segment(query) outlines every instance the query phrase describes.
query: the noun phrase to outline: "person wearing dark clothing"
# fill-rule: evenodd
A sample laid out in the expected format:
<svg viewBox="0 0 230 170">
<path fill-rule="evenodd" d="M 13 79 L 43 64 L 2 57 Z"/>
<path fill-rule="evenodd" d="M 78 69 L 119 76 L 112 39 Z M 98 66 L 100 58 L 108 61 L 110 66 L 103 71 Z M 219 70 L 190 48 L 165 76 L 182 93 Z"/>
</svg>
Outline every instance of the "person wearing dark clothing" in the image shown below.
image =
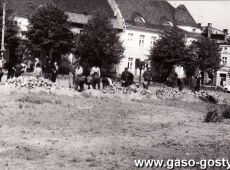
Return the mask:
<svg viewBox="0 0 230 170">
<path fill-rule="evenodd" d="M 133 81 L 134 77 L 132 73 L 128 71 L 128 68 L 125 68 L 125 71 L 122 72 L 121 79 L 121 84 L 123 87 L 127 87 L 131 85 L 132 83 L 133 85 Z"/>
<path fill-rule="evenodd" d="M 17 77 L 21 76 L 22 72 L 22 67 L 20 63 L 18 63 L 14 66 L 13 70 L 14 68 L 15 73 L 15 77 Z"/>
<path fill-rule="evenodd" d="M 196 80 L 197 78 L 197 84 L 195 90 L 195 91 L 199 92 L 200 90 L 201 85 L 200 87 L 201 83 L 201 77 L 197 77 Z"/>
<path fill-rule="evenodd" d="M 177 79 L 177 83 L 179 91 L 183 91 L 184 84 L 183 79 L 179 78 Z"/>
<path fill-rule="evenodd" d="M 174 69 L 173 68 L 169 75 L 166 82 L 166 85 L 173 88 L 177 85 L 177 75 Z"/>
<path fill-rule="evenodd" d="M 149 87 L 152 76 L 152 73 L 150 72 L 150 68 L 147 68 L 147 69 L 143 74 L 144 81 L 143 86 L 144 88 L 148 89 L 148 87 Z"/>
<path fill-rule="evenodd" d="M 13 64 L 12 62 L 9 62 L 7 66 L 8 74 L 7 75 L 7 79 L 13 78 L 14 77 L 14 73 Z"/>
<path fill-rule="evenodd" d="M 56 82 L 56 80 L 58 72 L 58 67 L 57 62 L 54 62 L 52 69 L 52 73 L 51 80 L 52 82 Z"/>
<path fill-rule="evenodd" d="M 91 77 L 92 75 L 92 85 L 93 89 L 96 89 L 96 84 L 98 87 L 98 91 L 100 88 L 100 78 L 101 74 L 100 69 L 98 65 L 97 65 L 93 67 L 92 68 L 90 72 Z"/>
<path fill-rule="evenodd" d="M 49 60 L 44 64 L 43 68 L 44 76 L 45 79 L 47 79 L 51 80 L 52 74 L 52 67 L 53 69 L 51 62 L 51 60 Z"/>
</svg>

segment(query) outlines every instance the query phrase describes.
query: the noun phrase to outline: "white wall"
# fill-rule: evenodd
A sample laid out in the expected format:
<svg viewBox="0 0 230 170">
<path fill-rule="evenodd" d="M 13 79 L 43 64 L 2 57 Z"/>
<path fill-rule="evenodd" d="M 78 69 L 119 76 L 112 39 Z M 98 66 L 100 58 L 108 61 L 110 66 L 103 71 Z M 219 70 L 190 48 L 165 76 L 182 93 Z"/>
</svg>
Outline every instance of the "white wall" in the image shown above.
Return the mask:
<svg viewBox="0 0 230 170">
<path fill-rule="evenodd" d="M 120 39 L 123 43 L 124 48 L 125 46 L 125 53 L 124 51 L 125 59 L 124 57 L 118 66 L 117 65 L 117 70 L 118 74 L 121 74 L 124 69 L 124 68 L 128 66 L 128 62 L 129 58 L 133 58 L 132 63 L 132 69 L 129 69 L 133 74 L 138 76 L 139 75 L 139 71 L 135 70 L 135 60 L 137 59 L 141 59 L 139 60 L 143 61 L 148 59 L 149 51 L 151 48 L 151 37 L 155 37 L 155 42 L 160 38 L 160 34 L 159 33 L 141 30 L 136 30 L 127 28 L 120 36 Z M 144 42 L 143 47 L 141 46 L 139 46 L 140 36 L 143 35 L 144 35 Z M 132 41 L 130 39 L 129 34 L 133 34 Z"/>
<path fill-rule="evenodd" d="M 230 68 L 230 45 L 220 45 L 221 49 L 222 47 L 221 56 L 221 60 L 223 57 L 227 57 L 227 62 L 226 66 L 229 66 Z M 223 64 L 222 62 L 221 64 Z"/>
</svg>

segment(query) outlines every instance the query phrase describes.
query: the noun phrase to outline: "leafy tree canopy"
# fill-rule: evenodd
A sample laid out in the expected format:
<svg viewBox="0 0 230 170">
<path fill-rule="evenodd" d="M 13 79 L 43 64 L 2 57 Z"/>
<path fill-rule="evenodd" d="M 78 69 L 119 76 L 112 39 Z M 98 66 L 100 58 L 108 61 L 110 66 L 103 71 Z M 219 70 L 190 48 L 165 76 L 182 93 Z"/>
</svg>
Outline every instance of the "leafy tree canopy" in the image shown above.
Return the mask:
<svg viewBox="0 0 230 170">
<path fill-rule="evenodd" d="M 203 71 L 208 71 L 217 70 L 220 66 L 221 58 L 220 53 L 221 49 L 217 43 L 215 41 L 208 38 L 203 37 L 197 41 L 194 41 L 190 47 L 191 54 L 190 57 L 191 58 L 193 62 L 191 63 L 195 66 L 193 67 L 197 67 Z"/>
<path fill-rule="evenodd" d="M 104 12 L 95 12 L 92 17 L 84 28 L 84 30 L 79 36 L 77 41 L 78 53 L 81 59 L 81 63 L 87 68 L 91 67 L 94 65 L 99 65 L 102 69 L 109 70 L 110 70 L 113 64 L 118 64 L 123 56 L 124 49 L 121 42 L 120 43 L 119 37 L 117 34 L 118 32 L 114 29 L 113 28 L 109 18 L 108 18 Z"/>
<path fill-rule="evenodd" d="M 152 63 L 158 66 L 158 67 L 162 67 L 171 68 L 173 65 L 178 64 L 182 64 L 182 65 L 188 60 L 187 53 L 187 49 L 184 40 L 184 34 L 180 32 L 177 28 L 169 28 L 161 35 L 161 39 L 160 39 L 156 42 L 154 46 L 150 51 L 150 56 L 149 56 L 152 61 Z"/>
<path fill-rule="evenodd" d="M 68 53 L 74 45 L 73 40 L 74 40 L 74 36 L 72 32 L 70 30 L 70 24 L 67 20 L 68 16 L 64 14 L 64 12 L 57 7 L 53 5 L 49 5 L 41 6 L 34 12 L 29 20 L 30 22 L 30 27 L 27 34 L 28 40 L 33 44 L 34 48 L 39 48 L 45 51 L 51 60 L 52 58 L 52 54 L 54 51 L 62 53 Z"/>
</svg>

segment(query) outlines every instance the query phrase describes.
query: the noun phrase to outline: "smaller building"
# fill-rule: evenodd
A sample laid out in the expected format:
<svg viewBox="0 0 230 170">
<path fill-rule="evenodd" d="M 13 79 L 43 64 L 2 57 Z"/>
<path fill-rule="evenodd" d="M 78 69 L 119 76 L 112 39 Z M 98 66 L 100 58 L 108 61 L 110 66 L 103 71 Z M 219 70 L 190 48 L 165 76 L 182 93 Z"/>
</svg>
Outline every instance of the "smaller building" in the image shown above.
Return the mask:
<svg viewBox="0 0 230 170">
<path fill-rule="evenodd" d="M 204 27 L 202 27 L 203 31 L 202 35 L 203 34 L 206 37 L 208 37 L 216 41 L 217 45 L 218 43 L 221 49 L 221 68 L 219 69 L 214 73 L 212 85 L 217 86 L 219 86 L 230 85 L 230 44 L 228 40 L 228 30 L 226 29 L 221 30 L 214 28 L 213 28 L 211 23 L 208 23 L 208 25 Z M 206 83 L 210 80 L 208 80 L 208 76 L 206 73 L 204 83 Z"/>
</svg>

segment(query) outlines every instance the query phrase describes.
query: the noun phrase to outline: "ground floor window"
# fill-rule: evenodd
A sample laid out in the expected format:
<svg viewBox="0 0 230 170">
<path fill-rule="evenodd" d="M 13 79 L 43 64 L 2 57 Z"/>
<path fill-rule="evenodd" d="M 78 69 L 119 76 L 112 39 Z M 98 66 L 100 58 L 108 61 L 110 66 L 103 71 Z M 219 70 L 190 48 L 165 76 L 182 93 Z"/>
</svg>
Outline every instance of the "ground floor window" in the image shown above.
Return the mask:
<svg viewBox="0 0 230 170">
<path fill-rule="evenodd" d="M 133 58 L 128 58 L 128 69 L 132 70 L 133 66 Z"/>
<path fill-rule="evenodd" d="M 226 74 L 222 73 L 220 73 L 220 84 L 221 86 L 225 86 L 226 84 Z"/>
</svg>

